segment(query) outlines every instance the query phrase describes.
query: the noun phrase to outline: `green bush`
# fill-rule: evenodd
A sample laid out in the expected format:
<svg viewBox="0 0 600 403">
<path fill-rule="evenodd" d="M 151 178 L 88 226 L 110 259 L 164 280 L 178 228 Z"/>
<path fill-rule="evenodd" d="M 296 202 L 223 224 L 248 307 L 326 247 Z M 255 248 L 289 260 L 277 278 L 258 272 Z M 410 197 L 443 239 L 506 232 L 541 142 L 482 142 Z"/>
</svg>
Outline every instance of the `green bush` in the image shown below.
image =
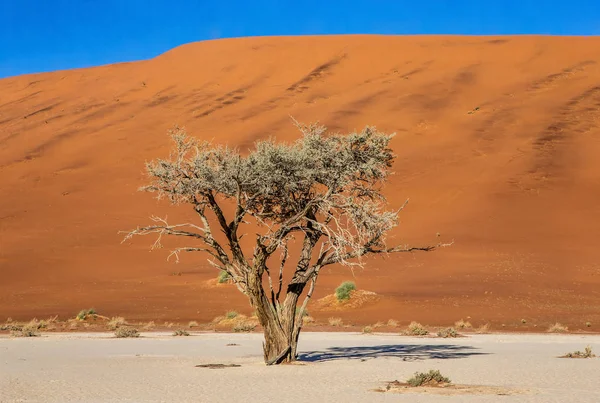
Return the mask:
<svg viewBox="0 0 600 403">
<path fill-rule="evenodd" d="M 239 315 L 238 312 L 234 311 L 231 311 L 227 312 L 226 315 L 225 315 L 227 319 L 233 319 L 237 317 Z"/>
<path fill-rule="evenodd" d="M 227 271 L 223 270 L 222 269 L 219 273 L 217 280 L 219 284 L 227 283 L 230 282 L 231 278 L 231 277 Z"/>
<path fill-rule="evenodd" d="M 85 309 L 80 311 L 76 317 L 76 319 L 80 320 L 84 320 L 88 318 L 87 317 L 95 315 L 97 315 L 97 313 L 94 308 L 89 308 L 91 309 Z"/>
<path fill-rule="evenodd" d="M 348 300 L 350 298 L 351 294 L 352 291 L 356 290 L 356 286 L 355 286 L 354 282 L 348 281 L 344 281 L 335 291 L 336 298 L 340 301 Z"/>
<path fill-rule="evenodd" d="M 412 387 L 426 386 L 433 384 L 446 384 L 451 383 L 450 379 L 442 375 L 439 370 L 431 370 L 427 373 L 417 372 L 406 383 Z"/>
</svg>

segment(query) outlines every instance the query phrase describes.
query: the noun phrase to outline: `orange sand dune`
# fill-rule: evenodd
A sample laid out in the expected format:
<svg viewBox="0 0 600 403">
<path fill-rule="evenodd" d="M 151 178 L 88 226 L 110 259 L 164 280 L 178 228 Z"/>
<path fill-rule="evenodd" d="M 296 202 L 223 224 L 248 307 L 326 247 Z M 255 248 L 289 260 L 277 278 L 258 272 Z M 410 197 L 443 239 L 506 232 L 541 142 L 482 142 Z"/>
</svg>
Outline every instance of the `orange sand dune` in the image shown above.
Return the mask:
<svg viewBox="0 0 600 403">
<path fill-rule="evenodd" d="M 206 280 L 217 275 L 200 255 L 185 255 L 180 263 L 166 262 L 168 249 L 149 251 L 151 238 L 140 238 L 122 246 L 119 232 L 148 222 L 151 214 L 186 220 L 187 210 L 173 209 L 136 190 L 144 183 L 143 161 L 166 155 L 170 146 L 166 131 L 176 123 L 198 137 L 245 148 L 270 135 L 286 141 L 298 136 L 288 115 L 304 122 L 320 121 L 334 130 L 347 131 L 375 124 L 379 130 L 398 133 L 392 144 L 398 156 L 387 194 L 394 207 L 411 197 L 394 241 L 416 244 L 455 239 L 455 246 L 436 252 L 369 260 L 364 270 L 334 269 L 322 274 L 316 298 L 329 294 L 338 283 L 354 276 L 358 287 L 384 296 L 374 304 L 334 315 L 357 324 L 393 319 L 443 325 L 468 316 L 473 321 L 520 326 L 521 319 L 540 326 L 558 320 L 577 330 L 588 320 L 600 327 L 600 252 L 596 237 L 600 231 L 600 38 L 534 37 L 440 37 L 333 36 L 230 39 L 184 45 L 149 61 L 0 79 L 0 317 L 26 318 L 56 314 L 66 317 L 92 305 L 103 314 L 143 320 L 208 320 L 230 308 L 249 312 L 245 298 L 232 287 L 206 287 Z M 329 312 L 312 312 L 326 318 Z"/>
</svg>

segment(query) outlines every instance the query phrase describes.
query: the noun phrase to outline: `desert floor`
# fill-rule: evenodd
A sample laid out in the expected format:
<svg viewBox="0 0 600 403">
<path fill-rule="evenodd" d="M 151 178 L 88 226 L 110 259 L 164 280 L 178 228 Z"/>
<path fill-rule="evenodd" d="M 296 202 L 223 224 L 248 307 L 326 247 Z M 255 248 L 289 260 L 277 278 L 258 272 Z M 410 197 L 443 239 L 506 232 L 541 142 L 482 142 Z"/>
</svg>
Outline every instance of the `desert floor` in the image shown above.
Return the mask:
<svg viewBox="0 0 600 403">
<path fill-rule="evenodd" d="M 589 346 L 600 351 L 600 337 L 576 335 L 490 334 L 454 339 L 411 338 L 394 335 L 365 335 L 353 333 L 303 333 L 300 342 L 300 363 L 293 365 L 267 367 L 262 363 L 261 334 L 230 334 L 196 333 L 189 337 L 173 337 L 166 333 L 145 333 L 140 339 L 113 339 L 111 334 L 49 334 L 34 339 L 0 338 L 0 402 L 298 402 L 410 402 L 600 402 L 600 385 L 599 359 L 562 359 L 557 356 Z M 503 388 L 501 393 L 440 396 L 430 389 L 426 392 L 402 394 L 374 391 L 392 380 L 404 381 L 415 372 L 438 369 L 456 384 L 481 385 Z M 200 368 L 195 365 L 210 363 L 237 364 L 241 366 L 219 369 Z"/>
</svg>

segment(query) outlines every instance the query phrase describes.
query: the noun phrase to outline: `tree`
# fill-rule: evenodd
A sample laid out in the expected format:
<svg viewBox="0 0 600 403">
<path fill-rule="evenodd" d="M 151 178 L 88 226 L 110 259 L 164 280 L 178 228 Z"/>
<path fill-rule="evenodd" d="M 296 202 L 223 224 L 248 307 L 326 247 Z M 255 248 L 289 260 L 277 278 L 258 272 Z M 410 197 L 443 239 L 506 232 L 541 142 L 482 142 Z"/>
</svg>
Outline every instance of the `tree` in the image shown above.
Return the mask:
<svg viewBox="0 0 600 403">
<path fill-rule="evenodd" d="M 272 140 L 258 141 L 246 156 L 236 150 L 199 141 L 188 136 L 183 129 L 175 128 L 170 132 L 176 146 L 168 159 L 159 159 L 145 164 L 151 183 L 140 190 L 156 193 L 158 199 L 167 198 L 172 204 L 189 204 L 198 216 L 198 222 L 171 225 L 164 219 L 153 217 L 154 225 L 138 228 L 128 233 L 125 240 L 137 235 L 157 234 L 156 247 L 164 235 L 190 237 L 196 244 L 177 248 L 170 254 L 178 259 L 180 252 L 202 252 L 208 255 L 211 264 L 229 275 L 239 290 L 247 296 L 264 330 L 264 357 L 267 365 L 295 361 L 298 337 L 303 324 L 302 319 L 322 268 L 331 265 L 363 265 L 363 255 L 433 250 L 441 245 L 418 247 L 400 246 L 388 247 L 385 242 L 386 233 L 397 225 L 398 213 L 406 206 L 406 202 L 397 211 L 386 211 L 381 190 L 395 157 L 388 145 L 392 137 L 368 127 L 358 133 L 327 135 L 325 127 L 315 124 L 307 126 L 295 122 L 303 136 L 291 144 L 276 143 Z M 255 224 L 261 231 L 256 237 L 254 249 L 251 255 L 241 247 L 242 227 Z M 295 239 L 299 240 L 299 257 L 292 266 L 291 278 L 284 289 L 284 272 L 289 263 L 288 245 Z M 228 218 L 224 208 L 228 204 L 234 212 Z M 299 309 L 297 304 L 306 289 L 306 293 Z M 224 234 L 215 237 L 214 226 Z"/>
</svg>

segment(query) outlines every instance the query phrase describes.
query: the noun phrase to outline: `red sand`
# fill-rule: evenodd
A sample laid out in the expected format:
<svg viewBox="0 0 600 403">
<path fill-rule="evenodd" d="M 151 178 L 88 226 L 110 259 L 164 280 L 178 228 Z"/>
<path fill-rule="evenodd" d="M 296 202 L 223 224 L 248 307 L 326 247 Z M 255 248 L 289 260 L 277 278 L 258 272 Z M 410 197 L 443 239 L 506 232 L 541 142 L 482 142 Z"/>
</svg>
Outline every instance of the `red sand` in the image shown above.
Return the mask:
<svg viewBox="0 0 600 403">
<path fill-rule="evenodd" d="M 534 37 L 413 37 L 335 36 L 231 39 L 185 45 L 149 61 L 0 79 L 0 316 L 25 319 L 50 315 L 72 316 L 82 308 L 94 307 L 103 314 L 143 320 L 209 320 L 231 308 L 249 312 L 245 298 L 233 287 L 206 287 L 206 280 L 217 276 L 201 255 L 185 255 L 179 264 L 165 262 L 168 250 L 149 251 L 151 238 L 139 238 L 123 246 L 119 232 L 149 222 L 149 215 L 169 216 L 172 221 L 187 215 L 187 210 L 175 210 L 136 190 L 145 183 L 143 161 L 167 155 L 170 145 L 166 130 L 178 123 L 195 136 L 245 148 L 268 135 L 286 141 L 299 136 L 288 115 L 304 122 L 319 121 L 338 131 L 357 130 L 368 124 L 397 135 L 392 144 L 398 156 L 387 194 L 393 207 L 411 197 L 394 240 L 418 244 L 454 239 L 455 246 L 436 252 L 369 260 L 366 269 L 354 272 L 357 287 L 384 295 L 379 302 L 350 312 L 334 313 L 350 322 L 367 324 L 391 318 L 443 325 L 470 316 L 473 323 L 540 324 L 560 321 L 577 330 L 587 321 L 600 325 L 600 253 L 595 237 L 600 229 L 600 38 Z M 331 293 L 337 284 L 353 276 L 347 268 L 333 268 L 320 276 L 317 298 Z M 326 312 L 310 312 L 317 317 L 333 316 Z"/>
</svg>

